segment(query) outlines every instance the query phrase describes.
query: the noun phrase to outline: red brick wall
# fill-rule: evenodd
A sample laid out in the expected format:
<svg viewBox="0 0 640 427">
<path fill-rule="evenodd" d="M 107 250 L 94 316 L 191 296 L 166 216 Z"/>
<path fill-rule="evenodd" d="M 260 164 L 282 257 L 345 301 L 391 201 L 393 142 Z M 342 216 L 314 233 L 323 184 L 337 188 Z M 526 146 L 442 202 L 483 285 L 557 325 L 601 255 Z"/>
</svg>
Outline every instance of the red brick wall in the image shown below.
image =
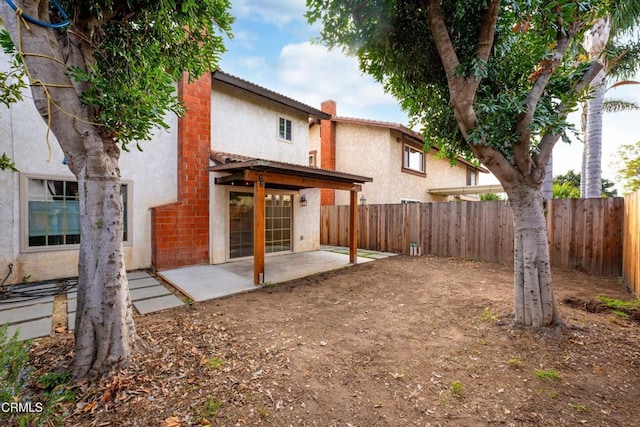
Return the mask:
<svg viewBox="0 0 640 427">
<path fill-rule="evenodd" d="M 336 169 L 336 136 L 335 123 L 330 120 L 321 120 L 321 127 L 320 131 L 321 141 L 321 152 L 320 167 L 325 169 L 334 170 Z M 335 205 L 335 190 L 329 189 L 321 189 L 321 205 Z M 335 100 L 328 100 L 321 103 L 321 110 L 336 117 L 337 111 Z"/>
<path fill-rule="evenodd" d="M 199 80 L 189 84 L 186 77 L 178 84 L 178 95 L 187 107 L 186 115 L 178 120 L 178 162 L 177 169 L 178 201 L 174 203 L 152 208 L 151 228 L 152 236 L 152 266 L 158 269 L 168 269 L 182 266 L 209 263 L 209 175 L 208 168 L 211 149 L 210 141 L 211 133 L 211 73 L 206 73 Z"/>
</svg>

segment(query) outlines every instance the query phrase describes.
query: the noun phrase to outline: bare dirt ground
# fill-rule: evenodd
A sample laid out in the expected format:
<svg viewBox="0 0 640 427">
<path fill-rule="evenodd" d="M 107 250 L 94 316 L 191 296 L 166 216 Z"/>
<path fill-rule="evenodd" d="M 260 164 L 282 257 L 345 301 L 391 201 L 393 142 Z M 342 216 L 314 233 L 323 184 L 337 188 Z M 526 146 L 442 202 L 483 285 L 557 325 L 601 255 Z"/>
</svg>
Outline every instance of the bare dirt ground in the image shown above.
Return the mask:
<svg viewBox="0 0 640 427">
<path fill-rule="evenodd" d="M 637 425 L 640 414 L 640 325 L 631 318 L 624 318 L 593 303 L 596 295 L 631 300 L 617 278 L 594 277 L 578 272 L 554 272 L 555 294 L 566 326 L 546 331 L 516 328 L 509 321 L 513 310 L 512 269 L 506 266 L 432 257 L 394 257 L 218 300 L 137 318 L 137 329 L 148 349 L 137 353 L 133 366 L 97 383 L 80 385 L 65 425 L 101 425 L 178 426 L 196 425 L 235 426 L 487 426 L 626 426 Z M 38 341 L 31 351 L 32 366 L 41 372 L 69 368 L 73 340 L 67 333 Z"/>
</svg>

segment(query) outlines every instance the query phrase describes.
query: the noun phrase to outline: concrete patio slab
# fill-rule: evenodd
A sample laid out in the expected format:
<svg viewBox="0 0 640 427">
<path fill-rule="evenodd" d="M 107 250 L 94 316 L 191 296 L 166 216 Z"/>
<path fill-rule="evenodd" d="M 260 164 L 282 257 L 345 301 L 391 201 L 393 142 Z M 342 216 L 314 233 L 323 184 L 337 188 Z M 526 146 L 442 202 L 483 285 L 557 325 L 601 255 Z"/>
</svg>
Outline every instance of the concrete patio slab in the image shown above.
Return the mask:
<svg viewBox="0 0 640 427">
<path fill-rule="evenodd" d="M 220 265 L 201 265 L 197 266 L 186 267 L 164 271 L 158 274 L 194 301 L 202 301 L 256 289 L 251 280 L 226 270 Z"/>
<path fill-rule="evenodd" d="M 161 277 L 176 287 L 194 301 L 202 301 L 257 289 L 253 282 L 253 259 L 250 258 L 223 264 L 193 266 L 158 272 Z M 323 250 L 270 256 L 265 258 L 265 283 L 279 283 L 345 267 L 350 266 L 348 254 Z M 358 256 L 357 263 L 364 263 L 374 261 L 373 257 L 367 258 Z"/>
</svg>

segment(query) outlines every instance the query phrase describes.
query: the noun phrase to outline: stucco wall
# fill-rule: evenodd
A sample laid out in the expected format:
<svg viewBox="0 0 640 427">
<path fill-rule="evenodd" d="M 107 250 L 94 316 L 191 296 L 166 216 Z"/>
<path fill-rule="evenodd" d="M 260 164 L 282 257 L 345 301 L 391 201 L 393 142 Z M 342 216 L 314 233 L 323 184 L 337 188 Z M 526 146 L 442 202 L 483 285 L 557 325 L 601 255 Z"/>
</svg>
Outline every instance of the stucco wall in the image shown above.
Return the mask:
<svg viewBox="0 0 640 427">
<path fill-rule="evenodd" d="M 308 166 L 309 140 L 308 114 L 263 99 L 239 89 L 214 81 L 212 95 L 212 133 L 211 150 L 264 159 Z M 293 205 L 292 252 L 299 252 L 318 249 L 320 244 L 319 233 L 319 190 L 315 189 L 287 192 L 294 195 Z M 211 262 L 215 264 L 228 262 L 228 237 L 229 211 L 228 206 L 229 190 L 237 188 L 221 185 L 215 185 L 215 177 L 225 175 L 220 173 L 211 173 L 210 208 L 211 231 L 210 246 Z M 292 142 L 278 139 L 278 120 L 280 116 L 292 120 Z M 302 207 L 299 203 L 298 193 L 307 195 L 307 206 Z"/>
<path fill-rule="evenodd" d="M 272 102 L 214 80 L 212 84 L 213 88 L 212 111 L 212 149 L 219 151 L 259 158 L 307 165 L 308 157 L 308 116 L 300 111 Z M 290 119 L 292 123 L 292 141 L 286 141 L 278 139 L 279 117 Z"/>
<path fill-rule="evenodd" d="M 466 165 L 460 163 L 452 168 L 447 160 L 435 158 L 436 151 L 432 149 L 426 155 L 426 177 L 414 175 L 402 171 L 402 152 L 401 133 L 388 128 L 343 122 L 338 122 L 336 133 L 336 170 L 372 177 L 374 182 L 364 184 L 362 193 L 366 198 L 368 204 L 377 204 L 400 203 L 402 199 L 418 200 L 422 202 L 447 201 L 447 197 L 433 195 L 428 193 L 429 188 L 442 187 L 462 186 L 466 184 Z M 349 193 L 337 191 L 336 196 L 336 205 L 349 205 Z M 314 142 L 319 139 L 319 133 L 311 133 Z"/>
<path fill-rule="evenodd" d="M 130 222 L 131 244 L 124 247 L 125 263 L 127 270 L 149 267 L 151 262 L 150 243 L 150 207 L 176 201 L 176 134 L 162 130 L 156 132 L 151 141 L 141 142 L 144 152 L 137 151 L 132 143 L 130 152 L 121 152 L 120 163 L 122 180 L 130 183 L 129 189 L 132 193 L 132 206 Z M 48 250 L 37 252 L 20 251 L 20 175 L 9 171 L 0 172 L 0 269 L 0 281 L 7 275 L 9 262 L 14 264 L 14 271 L 10 279 L 11 283 L 19 282 L 27 275 L 31 281 L 77 276 L 78 249 Z M 23 102 L 0 108 L 0 154 L 6 152 L 15 162 L 21 173 L 42 175 L 54 178 L 74 178 L 67 166 L 62 163 L 64 156 L 54 136 L 49 135 L 51 154 L 48 162 L 49 152 L 45 138 L 47 127 L 30 100 L 31 94 L 27 91 Z M 172 116 L 165 119 L 172 129 L 176 128 L 177 118 Z"/>
</svg>

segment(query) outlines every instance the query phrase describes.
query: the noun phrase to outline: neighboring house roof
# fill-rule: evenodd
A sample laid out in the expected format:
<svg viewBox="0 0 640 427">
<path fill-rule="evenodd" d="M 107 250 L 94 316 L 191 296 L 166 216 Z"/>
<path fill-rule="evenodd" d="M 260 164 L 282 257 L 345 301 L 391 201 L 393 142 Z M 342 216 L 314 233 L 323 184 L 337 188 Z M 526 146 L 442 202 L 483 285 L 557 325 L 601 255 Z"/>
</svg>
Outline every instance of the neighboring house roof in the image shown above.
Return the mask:
<svg viewBox="0 0 640 427">
<path fill-rule="evenodd" d="M 340 123 L 347 123 L 384 128 L 395 130 L 406 136 L 413 138 L 423 143 L 423 138 L 421 134 L 410 129 L 403 125 L 397 123 L 348 117 L 332 116 L 330 121 Z M 474 168 L 483 173 L 490 173 L 487 169 L 481 166 L 478 166 L 460 157 L 456 160 L 473 168 Z M 439 151 L 439 147 L 432 146 L 433 149 Z M 310 125 L 319 124 L 316 122 L 312 122 Z"/>
<path fill-rule="evenodd" d="M 222 172 L 228 172 L 232 174 L 249 170 L 272 172 L 281 174 L 313 179 L 331 181 L 345 183 L 356 183 L 361 184 L 367 182 L 373 182 L 372 178 L 358 175 L 308 166 L 276 161 L 255 158 L 211 150 L 211 159 L 219 164 L 208 168 L 209 171 Z M 228 179 L 226 183 L 232 183 Z"/>
<path fill-rule="evenodd" d="M 501 184 L 491 184 L 489 185 L 463 186 L 454 187 L 436 188 L 432 188 L 427 191 L 432 194 L 443 195 L 447 196 L 452 195 L 454 196 L 459 195 L 477 195 L 491 193 L 500 193 L 505 192 Z"/>
<path fill-rule="evenodd" d="M 251 93 L 263 98 L 305 113 L 314 118 L 323 119 L 330 119 L 331 115 L 286 96 L 224 72 L 220 70 L 212 71 L 212 80 L 220 82 L 232 86 Z"/>
</svg>

